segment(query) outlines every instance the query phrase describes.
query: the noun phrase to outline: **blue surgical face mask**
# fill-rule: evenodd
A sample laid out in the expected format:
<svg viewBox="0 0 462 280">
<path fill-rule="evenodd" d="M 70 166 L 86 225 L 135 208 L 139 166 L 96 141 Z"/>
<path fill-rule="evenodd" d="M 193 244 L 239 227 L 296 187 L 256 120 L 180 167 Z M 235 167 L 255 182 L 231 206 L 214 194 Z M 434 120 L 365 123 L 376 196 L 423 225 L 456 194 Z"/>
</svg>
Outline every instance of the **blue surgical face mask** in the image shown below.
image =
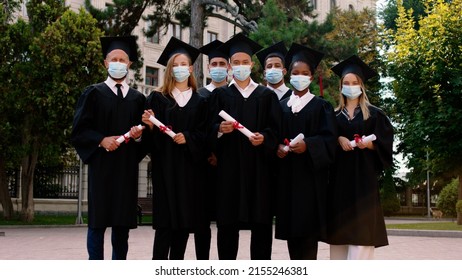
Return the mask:
<svg viewBox="0 0 462 280">
<path fill-rule="evenodd" d="M 176 81 L 178 82 L 182 82 L 186 80 L 190 75 L 189 68 L 191 67 L 187 66 L 176 66 L 174 67 L 173 68 L 173 75 Z"/>
<path fill-rule="evenodd" d="M 108 72 L 110 76 L 111 77 L 115 79 L 121 79 L 125 77 L 127 75 L 128 71 L 128 65 L 124 63 L 118 62 L 109 62 Z"/>
<path fill-rule="evenodd" d="M 213 81 L 219 83 L 223 81 L 224 81 L 228 74 L 228 72 L 227 68 L 221 67 L 212 67 L 214 68 L 210 68 L 210 75 Z"/>
<path fill-rule="evenodd" d="M 235 78 L 240 81 L 244 81 L 250 76 L 251 72 L 251 66 L 249 65 L 238 65 L 232 67 L 233 73 L 234 78 Z"/>
<path fill-rule="evenodd" d="M 305 90 L 309 86 L 311 82 L 311 78 L 310 76 L 302 75 L 291 75 L 290 79 L 290 83 L 297 91 L 301 91 Z"/>
<path fill-rule="evenodd" d="M 271 68 L 265 70 L 265 77 L 269 84 L 278 84 L 283 78 L 283 69 L 277 68 Z"/>
<path fill-rule="evenodd" d="M 342 94 L 348 98 L 348 99 L 353 100 L 359 97 L 362 93 L 361 87 L 359 85 L 349 86 L 343 85 L 342 88 Z"/>
</svg>

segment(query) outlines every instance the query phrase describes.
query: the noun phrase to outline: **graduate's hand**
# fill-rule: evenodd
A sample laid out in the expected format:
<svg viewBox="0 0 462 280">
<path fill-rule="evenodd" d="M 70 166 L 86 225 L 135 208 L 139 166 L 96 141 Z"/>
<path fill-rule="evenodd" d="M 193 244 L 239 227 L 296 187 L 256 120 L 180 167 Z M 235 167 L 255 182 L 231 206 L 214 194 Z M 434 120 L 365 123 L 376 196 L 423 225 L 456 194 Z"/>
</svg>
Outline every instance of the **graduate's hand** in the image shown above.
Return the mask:
<svg viewBox="0 0 462 280">
<path fill-rule="evenodd" d="M 136 139 L 140 138 L 142 134 L 142 130 L 145 128 L 143 126 L 143 129 L 138 128 L 138 126 L 134 126 L 132 128 L 131 126 L 130 132 L 130 136 L 134 139 Z"/>
<path fill-rule="evenodd" d="M 252 145 L 256 146 L 261 145 L 264 141 L 264 135 L 261 134 L 257 132 L 256 133 L 255 131 L 254 136 L 249 137 L 249 139 L 252 144 Z"/>
<path fill-rule="evenodd" d="M 173 138 L 174 142 L 177 144 L 186 144 L 186 139 L 183 133 L 177 133 Z"/>
<path fill-rule="evenodd" d="M 288 152 L 287 153 L 284 149 L 285 145 L 279 144 L 277 151 L 277 155 L 279 158 L 283 158 L 287 156 Z"/>
<path fill-rule="evenodd" d="M 211 153 L 209 157 L 207 159 L 208 163 L 213 166 L 217 166 L 217 158 L 215 154 L 213 153 Z"/>
<path fill-rule="evenodd" d="M 354 148 L 351 146 L 350 141 L 348 138 L 341 136 L 339 136 L 338 139 L 338 141 L 340 145 L 344 151 L 352 151 Z"/>
<path fill-rule="evenodd" d="M 226 133 L 230 133 L 234 130 L 234 126 L 232 121 L 222 121 L 220 124 L 219 128 L 219 132 L 226 134 Z"/>
<path fill-rule="evenodd" d="M 301 141 L 291 146 L 289 146 L 289 150 L 295 153 L 300 154 L 305 152 L 307 148 L 305 141 Z"/>
<path fill-rule="evenodd" d="M 150 116 L 155 116 L 154 112 L 150 109 L 149 110 L 145 110 L 142 116 L 142 122 L 146 124 L 152 131 L 154 124 L 149 120 Z"/>
<path fill-rule="evenodd" d="M 117 140 L 119 136 L 110 136 L 108 137 L 104 137 L 100 144 L 100 146 L 107 150 L 106 151 L 110 152 L 116 150 L 120 145 L 120 143 L 115 140 Z"/>
<path fill-rule="evenodd" d="M 365 143 L 361 141 L 357 142 L 356 144 L 359 149 L 367 149 L 365 148 L 373 150 L 374 148 L 373 142 L 372 141 Z M 364 135 L 363 138 L 365 137 Z"/>
</svg>

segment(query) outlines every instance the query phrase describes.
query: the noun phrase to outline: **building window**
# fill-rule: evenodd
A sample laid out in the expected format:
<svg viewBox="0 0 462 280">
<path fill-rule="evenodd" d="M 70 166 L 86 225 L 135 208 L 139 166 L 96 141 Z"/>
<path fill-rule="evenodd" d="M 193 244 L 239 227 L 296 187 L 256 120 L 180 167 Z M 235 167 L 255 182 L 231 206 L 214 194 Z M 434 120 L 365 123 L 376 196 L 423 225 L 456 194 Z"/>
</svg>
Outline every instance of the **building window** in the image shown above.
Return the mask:
<svg viewBox="0 0 462 280">
<path fill-rule="evenodd" d="M 218 39 L 218 34 L 213 32 L 208 31 L 207 34 L 207 43 L 213 42 L 214 41 Z"/>
<path fill-rule="evenodd" d="M 147 66 L 146 67 L 145 84 L 149 86 L 152 86 L 157 87 L 159 83 L 159 70 L 160 69 Z"/>
<path fill-rule="evenodd" d="M 311 0 L 311 4 L 314 10 L 318 9 L 317 8 L 317 0 Z"/>
<path fill-rule="evenodd" d="M 172 31 L 172 36 L 178 38 L 176 39 L 182 40 L 182 33 L 181 26 L 179 24 L 173 23 L 169 25 L 171 26 L 170 27 Z"/>
<path fill-rule="evenodd" d="M 148 34 L 151 35 L 146 37 L 146 41 L 152 43 L 159 44 L 160 40 L 160 33 L 159 29 L 155 30 L 151 30 L 152 26 L 153 26 L 152 22 L 148 21 L 147 24 L 146 32 L 150 32 L 152 34 Z"/>
<path fill-rule="evenodd" d="M 337 4 L 336 5 L 336 0 L 330 0 L 330 9 L 333 10 L 336 8 Z"/>
</svg>

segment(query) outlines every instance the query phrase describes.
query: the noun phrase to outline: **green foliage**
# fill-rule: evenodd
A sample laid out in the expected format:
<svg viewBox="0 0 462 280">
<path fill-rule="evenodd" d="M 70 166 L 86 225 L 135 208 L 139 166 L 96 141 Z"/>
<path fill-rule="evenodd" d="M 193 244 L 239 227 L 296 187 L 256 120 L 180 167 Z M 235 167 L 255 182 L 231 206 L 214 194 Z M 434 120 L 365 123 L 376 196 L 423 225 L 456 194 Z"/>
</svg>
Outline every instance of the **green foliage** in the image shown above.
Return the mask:
<svg viewBox="0 0 462 280">
<path fill-rule="evenodd" d="M 462 200 L 458 200 L 456 204 L 456 213 L 462 214 Z"/>
<path fill-rule="evenodd" d="M 439 195 L 437 202 L 437 208 L 441 210 L 442 211 L 444 216 L 449 217 L 455 217 L 457 214 L 456 209 L 456 205 L 458 202 L 458 192 L 459 180 L 457 179 L 453 179 L 450 183 L 443 188 Z"/>
<path fill-rule="evenodd" d="M 400 203 L 397 194 L 394 182 L 392 175 L 392 169 L 387 169 L 384 173 L 381 184 L 382 187 L 380 192 L 382 209 L 385 216 L 390 216 L 396 213 L 400 210 Z"/>
<path fill-rule="evenodd" d="M 403 6 L 398 4 L 398 15 L 396 32 L 389 30 L 385 39 L 392 48 L 386 54 L 386 59 L 389 64 L 388 74 L 394 78 L 393 89 L 395 96 L 393 112 L 394 118 L 399 124 L 398 135 L 402 142 L 398 150 L 410 157 L 410 167 L 417 171 L 426 169 L 426 152 L 428 151 L 431 165 L 431 169 L 436 176 L 444 173 L 451 176 L 462 174 L 462 164 L 460 160 L 462 153 L 462 130 L 458 127 L 462 120 L 462 104 L 460 100 L 462 92 L 462 62 L 460 38 L 462 37 L 462 23 L 461 18 L 462 0 L 445 1 L 441 0 L 424 0 L 426 15 L 419 20 L 419 30 L 415 29 L 416 23 L 412 11 L 408 11 Z"/>
</svg>

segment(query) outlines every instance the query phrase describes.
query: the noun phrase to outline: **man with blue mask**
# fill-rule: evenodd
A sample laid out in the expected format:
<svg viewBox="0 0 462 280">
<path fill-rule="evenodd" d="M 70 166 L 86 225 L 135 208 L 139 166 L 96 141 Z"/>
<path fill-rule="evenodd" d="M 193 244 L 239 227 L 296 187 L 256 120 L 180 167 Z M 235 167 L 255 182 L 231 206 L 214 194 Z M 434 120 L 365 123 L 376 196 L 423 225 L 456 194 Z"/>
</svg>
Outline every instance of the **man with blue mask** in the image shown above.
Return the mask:
<svg viewBox="0 0 462 280">
<path fill-rule="evenodd" d="M 142 130 L 137 127 L 141 122 L 145 101 L 145 96 L 137 90 L 130 88 L 126 82 L 129 67 L 133 61 L 137 61 L 137 48 L 135 36 L 127 37 L 101 37 L 101 43 L 105 66 L 108 72 L 108 78 L 104 82 L 88 86 L 79 98 L 76 109 L 71 136 L 72 143 L 83 162 L 88 165 L 88 224 L 87 247 L 89 259 L 104 259 L 104 235 L 107 227 L 111 227 L 112 259 L 127 259 L 129 230 L 137 227 L 138 164 L 145 155 L 141 140 Z M 119 143 L 116 139 L 130 130 L 130 138 L 126 139 L 125 143 Z"/>
<path fill-rule="evenodd" d="M 282 41 L 260 51 L 256 55 L 260 62 L 264 70 L 263 74 L 265 79 L 267 83 L 267 87 L 275 92 L 279 100 L 282 100 L 290 96 L 292 90 L 286 86 L 284 77 L 287 73 L 287 69 L 285 67 L 285 60 L 284 58 L 287 53 L 287 49 Z"/>
<path fill-rule="evenodd" d="M 205 97 L 209 97 L 211 93 L 215 88 L 227 85 L 228 79 L 228 70 L 229 66 L 228 61 L 229 57 L 224 53 L 217 49 L 224 43 L 218 40 L 216 40 L 198 49 L 203 53 L 208 56 L 208 62 L 207 67 L 211 80 L 209 84 L 204 87 L 199 89 L 198 93 Z"/>
<path fill-rule="evenodd" d="M 272 217 L 271 192 L 269 171 L 270 157 L 276 150 L 281 116 L 281 110 L 277 97 L 271 90 L 254 82 L 250 76 L 253 64 L 252 59 L 253 54 L 260 50 L 261 46 L 242 34 L 237 34 L 222 45 L 218 49 L 229 56 L 233 74 L 233 79 L 229 86 L 217 88 L 213 91 L 214 100 L 212 106 L 216 111 L 213 116 L 211 131 L 212 146 L 217 157 L 217 225 L 218 231 L 217 235 L 219 259 L 236 259 L 239 246 L 239 230 L 244 229 L 251 229 L 250 259 L 271 259 L 272 247 Z M 224 121 L 218 114 L 221 110 L 225 111 L 239 122 Z M 238 130 L 242 126 L 248 128 L 255 135 L 247 137 Z"/>
</svg>

